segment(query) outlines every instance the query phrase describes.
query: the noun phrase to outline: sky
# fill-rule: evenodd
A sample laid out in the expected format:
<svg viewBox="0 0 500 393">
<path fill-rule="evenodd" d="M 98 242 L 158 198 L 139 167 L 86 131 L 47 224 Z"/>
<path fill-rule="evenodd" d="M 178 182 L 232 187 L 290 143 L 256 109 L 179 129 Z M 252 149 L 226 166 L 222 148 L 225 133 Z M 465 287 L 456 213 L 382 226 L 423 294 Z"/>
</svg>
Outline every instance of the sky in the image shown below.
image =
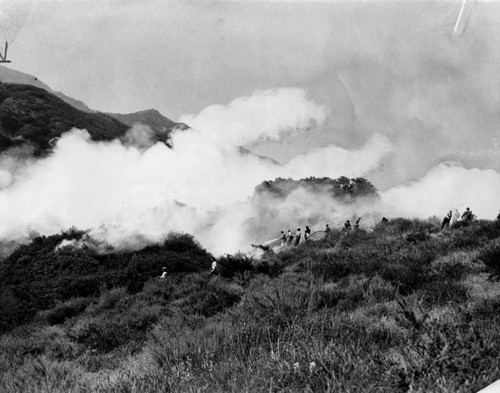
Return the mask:
<svg viewBox="0 0 500 393">
<path fill-rule="evenodd" d="M 383 213 L 425 217 L 475 202 L 483 218 L 497 211 L 494 201 L 500 199 L 500 133 L 500 3 L 468 0 L 461 22 L 456 24 L 463 1 L 409 1 L 279 2 L 275 1 L 39 0 L 26 1 L 0 0 L 0 21 L 14 20 L 8 47 L 13 68 L 36 76 L 53 89 L 84 102 L 95 110 L 124 113 L 154 108 L 173 120 L 183 121 L 193 127 L 189 146 L 176 137 L 185 150 L 166 160 L 185 159 L 187 169 L 208 145 L 214 149 L 211 164 L 198 182 L 227 181 L 227 190 L 232 190 L 230 219 L 259 181 L 279 176 L 293 177 L 354 175 L 367 177 L 382 193 Z M 238 160 L 227 162 L 227 147 L 244 146 L 258 154 L 272 158 L 284 165 L 278 169 Z M 10 162 L 10 169 L 0 174 L 0 186 L 15 195 L 18 173 L 42 174 L 39 169 L 20 168 Z M 77 133 L 60 146 L 61 159 L 73 145 L 83 149 L 85 137 Z M 176 201 L 191 200 L 186 182 L 175 177 L 179 190 Z M 223 196 L 215 192 L 203 208 L 205 219 Z M 216 238 L 218 233 L 198 231 L 201 238 Z M 36 192 L 36 178 L 26 195 Z M 10 12 L 9 4 L 18 4 L 18 12 Z M 119 151 L 117 157 L 128 157 L 128 153 Z M 248 181 L 236 176 L 244 171 Z M 71 216 L 61 221 L 69 225 Z M 107 148 L 92 145 L 101 152 Z"/>
<path fill-rule="evenodd" d="M 476 1 L 466 32 L 458 38 L 453 31 L 462 1 L 436 2 L 260 2 L 229 1 L 33 0 L 29 3 L 29 14 L 10 49 L 14 68 L 36 76 L 54 89 L 81 100 L 94 109 L 113 112 L 130 112 L 154 107 L 176 121 L 182 114 L 195 113 L 212 104 L 227 104 L 237 97 L 250 95 L 257 89 L 296 87 L 306 89 L 313 99 L 327 107 L 330 118 L 318 137 L 300 143 L 326 144 L 333 141 L 348 145 L 360 145 L 372 132 L 401 133 L 412 127 L 411 120 L 436 124 L 423 125 L 430 129 L 443 126 L 443 116 L 452 116 L 450 128 L 460 123 L 458 133 L 469 126 L 470 117 L 478 117 L 491 129 L 498 119 L 484 103 L 498 101 L 498 78 L 500 5 Z M 490 138 L 472 142 L 483 147 L 490 145 Z M 440 109 L 438 114 L 421 115 L 429 109 Z M 269 146 L 261 152 L 268 153 L 277 146 Z"/>
<path fill-rule="evenodd" d="M 259 89 L 303 88 L 316 103 L 326 106 L 329 118 L 316 132 L 290 140 L 255 144 L 251 147 L 259 153 L 286 162 L 298 154 L 329 143 L 337 143 L 345 147 L 359 147 L 374 133 L 382 133 L 399 143 L 419 147 L 419 139 L 436 138 L 434 150 L 461 151 L 470 145 L 475 149 L 490 149 L 498 123 L 500 39 L 500 4 L 476 1 L 463 34 L 453 34 L 462 1 L 434 2 L 305 2 L 190 1 L 74 0 L 33 0 L 29 2 L 29 13 L 11 47 L 12 67 L 36 76 L 54 89 L 81 100 L 94 109 L 122 113 L 154 108 L 175 121 L 185 114 L 197 113 L 211 105 L 226 105 L 238 97 L 249 96 Z M 417 174 L 412 170 L 396 176 L 401 179 Z M 481 134 L 471 137 L 472 128 L 482 127 Z M 425 152 L 435 160 L 436 151 Z"/>
</svg>

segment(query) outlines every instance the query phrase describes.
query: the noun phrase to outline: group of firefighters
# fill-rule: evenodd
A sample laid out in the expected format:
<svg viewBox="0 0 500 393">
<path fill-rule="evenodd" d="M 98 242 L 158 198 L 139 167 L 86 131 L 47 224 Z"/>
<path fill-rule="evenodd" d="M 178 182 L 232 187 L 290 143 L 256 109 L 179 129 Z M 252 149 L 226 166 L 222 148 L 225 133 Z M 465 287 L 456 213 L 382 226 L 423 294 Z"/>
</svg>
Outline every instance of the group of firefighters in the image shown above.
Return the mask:
<svg viewBox="0 0 500 393">
<path fill-rule="evenodd" d="M 280 237 L 282 246 L 289 245 L 298 246 L 302 242 L 306 242 L 310 239 L 311 235 L 311 229 L 307 225 L 302 237 L 302 233 L 301 228 L 297 228 L 295 235 L 289 229 L 287 233 L 281 231 Z M 355 222 L 353 226 L 349 220 L 345 221 L 343 229 L 340 231 L 343 233 L 351 231 L 352 229 L 357 230 L 360 226 L 361 216 Z M 327 237 L 331 235 L 332 231 L 327 223 L 324 232 Z"/>
<path fill-rule="evenodd" d="M 475 217 L 468 206 L 461 216 L 457 209 L 454 209 L 454 211 L 450 210 L 443 219 L 441 226 L 441 230 L 452 227 L 457 224 L 459 220 L 462 222 L 467 223 L 471 222 L 474 217 Z M 500 217 L 500 212 L 498 218 Z"/>
<path fill-rule="evenodd" d="M 303 236 L 302 233 L 301 228 L 298 228 L 294 236 L 289 228 L 287 233 L 281 231 L 280 240 L 281 238 L 281 246 L 289 245 L 290 246 L 297 246 L 302 242 L 308 242 L 311 236 L 311 229 L 306 225 Z M 458 221 L 468 223 L 472 221 L 475 216 L 473 214 L 468 206 L 461 216 L 457 209 L 451 210 L 447 213 L 442 222 L 441 227 L 442 230 L 446 228 L 453 227 Z M 349 220 L 346 220 L 340 233 L 347 233 L 354 229 L 354 230 L 358 230 L 360 226 L 361 216 L 355 222 L 353 226 Z M 217 270 L 217 261 L 212 257 L 210 275 L 216 274 Z M 326 237 L 331 236 L 332 230 L 327 223 L 324 232 Z M 251 245 L 253 246 L 268 251 L 271 247 L 262 245 Z M 163 272 L 160 278 L 167 278 L 167 271 L 166 267 L 163 267 Z M 387 223 L 388 219 L 384 217 L 381 223 Z M 497 217 L 500 221 L 500 212 Z"/>
</svg>

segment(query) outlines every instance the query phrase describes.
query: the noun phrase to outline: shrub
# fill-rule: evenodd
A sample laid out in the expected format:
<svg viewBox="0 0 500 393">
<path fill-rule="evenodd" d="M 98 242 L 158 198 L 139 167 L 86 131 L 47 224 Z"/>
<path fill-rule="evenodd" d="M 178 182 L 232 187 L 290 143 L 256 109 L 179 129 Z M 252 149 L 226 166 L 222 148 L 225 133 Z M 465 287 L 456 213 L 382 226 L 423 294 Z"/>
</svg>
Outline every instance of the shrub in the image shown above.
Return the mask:
<svg viewBox="0 0 500 393">
<path fill-rule="evenodd" d="M 81 318 L 68 330 L 68 334 L 71 339 L 78 343 L 101 352 L 108 352 L 120 346 L 133 342 L 138 347 L 145 338 L 150 327 L 159 320 L 161 313 L 161 308 L 158 306 L 152 306 L 142 303 L 137 303 L 128 309 L 115 312 L 106 312 L 97 316 L 88 316 Z"/>
<path fill-rule="evenodd" d="M 219 273 L 222 277 L 229 278 L 233 277 L 235 274 L 247 271 L 253 271 L 254 269 L 253 263 L 254 259 L 243 254 L 237 254 L 235 255 L 229 255 L 219 258 L 217 264 Z"/>
<path fill-rule="evenodd" d="M 477 259 L 483 262 L 489 271 L 492 276 L 496 278 L 500 278 L 500 242 L 496 241 L 489 244 L 482 249 L 478 255 Z"/>
<path fill-rule="evenodd" d="M 172 297 L 174 300 L 171 304 L 171 306 L 187 314 L 199 314 L 208 317 L 221 312 L 238 302 L 243 292 L 242 288 L 236 285 L 229 285 L 219 278 L 208 280 L 204 277 L 200 275 L 188 275 L 175 288 L 172 293 Z"/>
<path fill-rule="evenodd" d="M 50 325 L 60 324 L 64 322 L 66 319 L 74 317 L 82 313 L 87 307 L 91 303 L 91 299 L 87 298 L 75 298 L 63 303 L 58 304 L 53 308 L 49 310 L 44 314 L 47 321 Z"/>
</svg>

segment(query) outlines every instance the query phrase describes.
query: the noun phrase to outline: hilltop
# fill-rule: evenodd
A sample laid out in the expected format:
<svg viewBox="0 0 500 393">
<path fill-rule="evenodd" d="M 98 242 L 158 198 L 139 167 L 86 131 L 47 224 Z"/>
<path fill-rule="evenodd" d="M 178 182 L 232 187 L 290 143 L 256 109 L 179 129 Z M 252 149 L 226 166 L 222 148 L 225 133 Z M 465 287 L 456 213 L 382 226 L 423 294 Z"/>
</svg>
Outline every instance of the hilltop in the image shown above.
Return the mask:
<svg viewBox="0 0 500 393">
<path fill-rule="evenodd" d="M 123 137 L 127 130 L 137 124 L 150 127 L 153 132 L 154 141 L 166 141 L 172 129 L 188 129 L 187 125 L 170 120 L 155 109 L 150 109 L 127 114 L 115 113 L 102 113 L 90 108 L 83 102 L 51 89 L 50 87 L 34 76 L 4 67 L 0 65 L 0 79 L 2 94 L 2 102 L 7 99 L 4 105 L 0 105 L 0 151 L 9 147 L 26 143 L 33 144 L 38 153 L 42 152 L 49 148 L 49 141 L 74 127 L 87 129 L 94 140 L 108 140 Z"/>
<path fill-rule="evenodd" d="M 48 85 L 44 83 L 38 78 L 32 75 L 28 74 L 15 70 L 9 68 L 4 66 L 0 66 L 0 82 L 4 83 L 19 84 L 30 85 L 45 90 L 61 99 L 75 108 L 81 111 L 90 113 L 97 112 L 91 109 L 83 102 L 79 100 L 70 97 L 60 92 L 55 91 L 48 86 Z"/>
<path fill-rule="evenodd" d="M 13 146 L 28 144 L 34 147 L 36 153 L 40 154 L 46 151 L 51 147 L 51 143 L 63 133 L 75 128 L 86 129 L 95 141 L 107 141 L 124 137 L 127 131 L 135 124 L 142 124 L 151 127 L 155 140 L 166 140 L 170 132 L 175 128 L 185 129 L 189 128 L 184 124 L 174 122 L 164 117 L 158 112 L 153 110 L 124 115 L 116 114 L 111 115 L 97 112 L 85 112 L 77 109 L 53 94 L 41 88 L 27 85 L 0 83 L 0 151 Z"/>
<path fill-rule="evenodd" d="M 410 220 L 401 218 L 378 224 L 370 231 L 362 229 L 345 234 L 335 230 L 328 238 L 265 254 L 260 260 L 237 254 L 218 258 L 218 275 L 209 276 L 210 256 L 189 235 L 172 235 L 165 243 L 133 252 L 97 251 L 99 245 L 77 230 L 53 236 L 36 238 L 1 262 L 0 307 L 11 312 L 1 314 L 4 333 L 0 338 L 0 390 L 8 392 L 56 391 L 149 392 L 168 391 L 251 392 L 255 391 L 400 392 L 475 392 L 500 377 L 497 365 L 500 354 L 500 221 L 477 221 L 440 232 L 436 220 Z M 162 266 L 168 266 L 169 277 L 159 280 Z"/>
<path fill-rule="evenodd" d="M 2 142 L 0 149 L 26 144 L 32 145 L 37 153 L 41 153 L 49 149 L 52 140 L 74 127 L 87 129 L 93 140 L 111 140 L 123 136 L 129 127 L 108 115 L 97 113 L 87 113 L 76 109 L 59 98 L 43 89 L 33 86 L 1 83 L 0 88 L 0 138 Z"/>
</svg>

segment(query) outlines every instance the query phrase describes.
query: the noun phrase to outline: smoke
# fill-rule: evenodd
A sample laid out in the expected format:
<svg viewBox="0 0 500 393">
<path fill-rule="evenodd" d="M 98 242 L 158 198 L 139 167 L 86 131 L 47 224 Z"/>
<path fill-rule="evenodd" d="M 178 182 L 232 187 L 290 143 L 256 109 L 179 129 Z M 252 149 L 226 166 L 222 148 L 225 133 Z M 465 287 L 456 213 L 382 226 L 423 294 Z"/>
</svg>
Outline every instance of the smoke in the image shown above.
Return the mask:
<svg viewBox="0 0 500 393">
<path fill-rule="evenodd" d="M 157 139 L 154 131 L 149 127 L 145 125 L 140 124 L 136 124 L 134 127 L 127 131 L 126 135 L 122 138 L 123 144 L 130 146 L 134 146 L 140 149 L 146 149 L 152 147 L 156 143 Z"/>
<path fill-rule="evenodd" d="M 95 142 L 85 130 L 71 130 L 58 140 L 51 155 L 41 159 L 27 161 L 9 157 L 2 162 L 2 188 L 0 192 L 0 240 L 26 240 L 30 233 L 51 234 L 73 227 L 89 231 L 90 237 L 118 248 L 136 248 L 150 242 L 160 242 L 171 231 L 192 233 L 203 245 L 216 254 L 249 249 L 250 243 L 275 237 L 278 226 L 295 226 L 307 222 L 329 221 L 340 215 L 337 208 L 328 208 L 333 202 L 331 197 L 298 191 L 276 208 L 282 213 L 274 225 L 268 217 L 261 222 L 256 222 L 269 200 L 252 198 L 255 187 L 263 181 L 283 177 L 300 178 L 306 176 L 358 176 L 373 168 L 391 148 L 383 137 L 375 136 L 364 148 L 351 152 L 332 145 L 297 158 L 284 166 L 251 154 L 241 154 L 238 146 L 241 142 L 263 137 L 278 138 L 281 132 L 315 132 L 311 125 L 322 123 L 327 111 L 308 99 L 306 93 L 297 89 L 281 89 L 254 93 L 251 97 L 237 99 L 227 106 L 209 107 L 196 116 L 183 117 L 183 121 L 190 121 L 200 129 L 176 130 L 171 135 L 172 149 L 163 143 L 150 144 L 147 129 L 133 129 L 123 141 Z"/>
<path fill-rule="evenodd" d="M 295 88 L 283 88 L 278 90 L 256 91 L 252 96 L 238 98 L 226 106 L 222 105 L 213 105 L 206 108 L 196 115 L 183 115 L 179 121 L 197 129 L 201 129 L 213 137 L 218 139 L 218 142 L 231 145 L 244 144 L 261 139 L 275 140 L 286 134 L 308 129 L 324 122 L 326 115 L 326 110 L 323 106 L 319 106 L 312 101 L 308 99 L 304 90 Z"/>
<path fill-rule="evenodd" d="M 388 215 L 421 218 L 426 218 L 434 215 L 443 216 L 450 210 L 455 208 L 462 212 L 468 206 L 478 218 L 489 219 L 494 219 L 500 208 L 499 198 L 500 194 L 500 174 L 494 170 L 467 169 L 455 163 L 442 163 L 431 170 L 420 180 L 397 186 L 382 193 L 382 206 Z"/>
<path fill-rule="evenodd" d="M 4 241 L 26 241 L 35 232 L 46 235 L 74 227 L 87 231 L 102 250 L 108 245 L 118 249 L 136 249 L 153 242 L 160 242 L 171 232 L 185 232 L 193 235 L 210 251 L 216 254 L 250 250 L 251 243 L 261 243 L 278 236 L 280 231 L 309 225 L 313 231 L 324 229 L 325 223 L 339 227 L 345 220 L 363 216 L 362 227 L 370 226 L 383 216 L 427 217 L 444 214 L 452 208 L 463 209 L 467 205 L 480 217 L 489 218 L 495 216 L 500 193 L 500 175 L 492 170 L 467 169 L 455 164 L 440 164 L 418 181 L 397 186 L 382 192 L 380 199 L 364 199 L 352 204 L 335 200 L 327 190 L 313 191 L 299 188 L 280 199 L 254 193 L 255 187 L 263 181 L 280 177 L 298 179 L 306 177 L 369 177 L 374 173 L 383 171 L 382 163 L 397 153 L 387 137 L 374 134 L 363 147 L 352 150 L 329 145 L 299 156 L 284 165 L 248 153 L 241 154 L 240 144 L 262 138 L 281 138 L 282 133 L 314 133 L 328 115 L 326 109 L 310 100 L 305 92 L 296 88 L 255 92 L 251 97 L 239 98 L 226 106 L 209 107 L 199 114 L 182 117 L 196 127 L 185 130 L 175 130 L 170 137 L 171 148 L 162 142 L 152 143 L 150 130 L 139 127 L 133 129 L 121 140 L 106 142 L 93 142 L 87 131 L 74 129 L 60 137 L 49 156 L 39 159 L 29 159 L 18 153 L 0 156 L 0 239 Z"/>
</svg>

